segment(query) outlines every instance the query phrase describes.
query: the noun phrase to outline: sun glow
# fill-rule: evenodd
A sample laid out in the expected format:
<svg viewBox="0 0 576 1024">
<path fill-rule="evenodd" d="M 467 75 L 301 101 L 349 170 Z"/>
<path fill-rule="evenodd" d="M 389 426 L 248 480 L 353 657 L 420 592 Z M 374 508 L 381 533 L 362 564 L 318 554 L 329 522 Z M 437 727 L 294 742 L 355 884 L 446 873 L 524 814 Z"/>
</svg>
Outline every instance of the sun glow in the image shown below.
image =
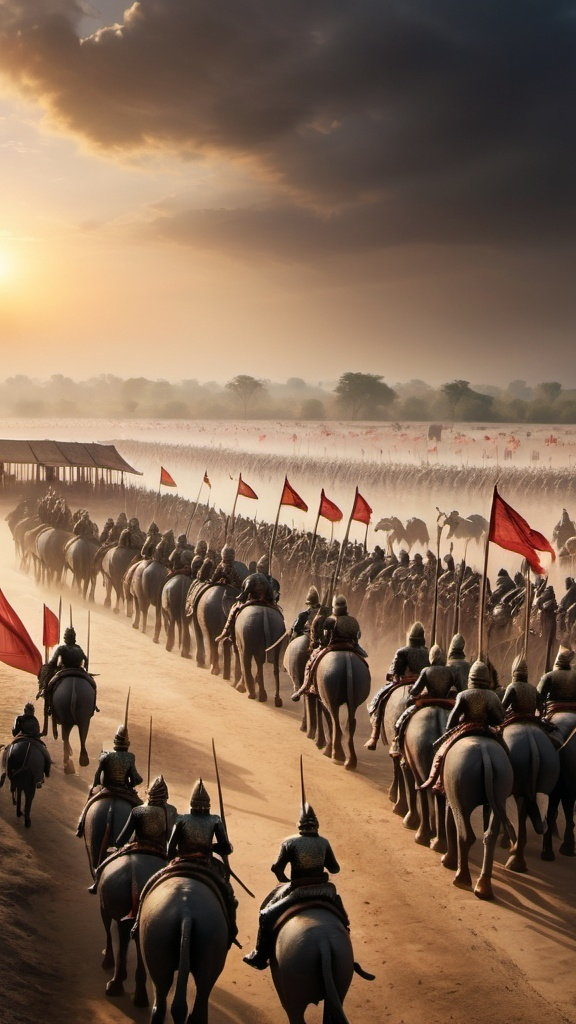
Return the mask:
<svg viewBox="0 0 576 1024">
<path fill-rule="evenodd" d="M 15 266 L 13 256 L 7 251 L 0 248 L 0 285 L 8 282 L 13 275 Z"/>
</svg>

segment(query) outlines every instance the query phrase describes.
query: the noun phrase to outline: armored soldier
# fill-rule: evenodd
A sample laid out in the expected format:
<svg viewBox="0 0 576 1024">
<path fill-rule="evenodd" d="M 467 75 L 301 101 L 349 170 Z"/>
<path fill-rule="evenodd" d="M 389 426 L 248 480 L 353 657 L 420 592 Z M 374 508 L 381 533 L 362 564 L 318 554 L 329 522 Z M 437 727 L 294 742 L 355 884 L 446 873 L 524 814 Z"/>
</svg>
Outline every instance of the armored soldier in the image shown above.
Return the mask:
<svg viewBox="0 0 576 1024">
<path fill-rule="evenodd" d="M 542 676 L 537 686 L 537 690 L 548 715 L 552 705 L 564 705 L 566 710 L 576 710 L 576 669 L 570 666 L 575 653 L 566 647 L 561 646 L 558 652 L 553 669 Z M 558 712 L 563 707 L 557 707 Z"/>
<path fill-rule="evenodd" d="M 502 699 L 502 703 L 507 719 L 529 719 L 546 731 L 554 745 L 558 748 L 562 745 L 563 738 L 556 726 L 545 718 L 537 717 L 540 703 L 540 697 L 536 688 L 528 682 L 528 670 L 526 660 L 520 655 L 515 658 L 512 667 L 512 680 L 506 689 Z"/>
<path fill-rule="evenodd" d="M 462 689 L 462 686 L 457 686 L 457 681 L 451 669 L 446 663 L 446 655 L 442 648 L 436 644 L 431 647 L 429 654 L 430 665 L 424 667 L 415 683 L 410 688 L 407 701 L 407 706 L 395 723 L 395 734 L 391 754 L 395 753 L 400 749 L 399 740 L 402 736 L 405 725 L 414 712 L 417 698 L 424 694 L 430 698 L 446 699 L 454 688 Z"/>
<path fill-rule="evenodd" d="M 319 642 L 315 643 L 310 658 L 306 664 L 303 682 L 300 688 L 291 695 L 291 700 L 296 702 L 309 691 L 314 679 L 314 667 L 323 649 L 333 644 L 342 643 L 354 648 L 361 656 L 366 656 L 366 652 L 360 647 L 358 642 L 361 634 L 359 623 L 355 617 L 348 615 L 346 598 L 342 595 L 338 595 L 333 600 L 331 615 L 323 616 L 319 624 L 321 628 L 316 631 L 316 639 L 319 634 Z"/>
<path fill-rule="evenodd" d="M 103 868 L 114 859 L 128 852 L 140 850 L 159 856 L 165 857 L 168 840 L 177 818 L 176 807 L 168 803 L 168 789 L 162 774 L 151 783 L 146 803 L 133 807 L 128 819 L 116 842 L 117 850 L 97 867 L 94 883 L 87 889 L 92 895 L 97 892 L 99 879 Z"/>
<path fill-rule="evenodd" d="M 470 663 L 465 656 L 465 640 L 462 634 L 456 633 L 452 638 L 448 652 L 447 664 L 451 669 L 454 677 L 456 681 L 455 686 L 458 691 L 466 688 L 470 669 Z"/>
<path fill-rule="evenodd" d="M 221 551 L 221 560 L 214 571 L 210 581 L 213 584 L 227 585 L 240 590 L 242 582 L 235 566 L 235 549 L 229 545 L 225 545 Z"/>
<path fill-rule="evenodd" d="M 501 602 L 505 595 L 516 589 L 516 585 L 506 569 L 501 568 L 497 574 L 495 587 L 488 602 L 489 608 L 494 608 L 497 604 Z"/>
<path fill-rule="evenodd" d="M 240 593 L 231 608 L 222 633 L 217 637 L 215 641 L 234 642 L 234 627 L 236 618 L 241 608 L 249 601 L 262 601 L 273 605 L 277 602 L 279 595 L 279 583 L 267 573 L 261 571 L 258 566 L 268 568 L 268 558 L 262 557 L 257 564 L 257 571 L 248 575 L 242 582 Z"/>
<path fill-rule="evenodd" d="M 35 715 L 34 705 L 29 701 L 25 706 L 22 714 L 16 717 L 12 731 L 14 742 L 18 740 L 29 740 L 36 744 L 41 750 L 45 759 L 44 775 L 49 778 L 51 765 L 51 758 L 47 748 L 40 737 L 40 725 Z M 5 746 L 2 751 L 0 770 L 0 789 L 4 784 L 6 776 L 7 761 L 9 746 Z"/>
<path fill-rule="evenodd" d="M 141 549 L 141 558 L 151 558 L 154 556 L 154 552 L 160 540 L 160 529 L 154 521 L 149 526 L 147 534 Z"/>
<path fill-rule="evenodd" d="M 76 833 L 79 837 L 83 835 L 85 817 L 88 807 L 105 791 L 124 797 L 135 805 L 142 802 L 134 788 L 141 784 L 143 780 L 136 768 L 135 757 L 129 750 L 130 743 L 127 726 L 119 725 L 113 740 L 113 751 L 103 751 L 100 755 L 92 786 L 89 794 L 89 798 L 83 810 Z"/>
<path fill-rule="evenodd" d="M 93 677 L 87 671 L 87 657 L 82 648 L 76 642 L 76 633 L 72 625 L 64 631 L 64 644 L 59 645 L 55 650 L 51 658 L 42 667 L 39 674 L 39 687 L 37 698 L 44 697 L 46 714 L 51 714 L 51 683 L 57 672 L 61 669 L 85 668 L 86 676 L 93 685 L 96 699 L 96 684 Z"/>
<path fill-rule="evenodd" d="M 176 571 L 183 567 L 182 555 L 186 552 L 190 553 L 190 559 L 187 563 L 189 566 L 194 554 L 194 545 L 189 543 L 186 534 L 182 534 L 178 536 L 176 544 L 169 556 L 168 563 L 171 571 Z"/>
<path fill-rule="evenodd" d="M 265 900 L 260 909 L 258 934 L 255 949 L 242 959 L 257 970 L 264 970 L 268 965 L 273 948 L 273 936 L 274 924 L 289 905 L 309 900 L 328 901 L 336 906 L 347 925 L 347 915 L 334 885 L 329 881 L 327 872 L 335 874 L 341 870 L 328 840 L 319 835 L 319 823 L 312 807 L 306 803 L 302 808 L 298 824 L 298 835 L 290 836 L 283 841 L 276 861 L 271 868 L 281 884 L 274 889 Z M 289 864 L 291 868 L 290 880 L 286 877 L 285 870 Z"/>
<path fill-rule="evenodd" d="M 558 603 L 559 625 L 560 629 L 568 632 L 573 624 L 575 616 L 576 606 L 576 581 L 570 576 L 565 578 L 565 592 Z"/>
<path fill-rule="evenodd" d="M 310 634 L 310 630 L 312 622 L 320 607 L 320 601 L 318 592 L 315 586 L 311 586 L 308 592 L 305 600 L 306 608 L 299 613 L 291 629 L 291 639 L 295 637 L 304 635 L 306 633 Z"/>
<path fill-rule="evenodd" d="M 425 636 L 424 627 L 420 621 L 415 621 L 412 626 L 407 637 L 407 645 L 397 650 L 387 677 L 388 683 L 377 692 L 368 707 L 372 728 L 371 736 L 365 745 L 366 749 L 372 750 L 376 749 L 382 726 L 387 697 L 396 682 L 415 683 L 419 676 L 422 669 L 429 665 L 429 653 L 425 643 Z"/>
<path fill-rule="evenodd" d="M 110 542 L 110 537 L 114 527 L 114 521 L 112 517 L 109 517 L 106 521 L 98 539 L 101 546 Z"/>
<path fill-rule="evenodd" d="M 467 723 L 475 723 L 480 728 L 486 728 L 501 725 L 504 720 L 504 710 L 500 699 L 493 688 L 493 680 L 488 664 L 477 659 L 473 664 L 469 672 L 468 688 L 460 692 L 457 696 L 455 704 L 449 716 L 446 729 L 447 733 L 457 725 Z"/>
</svg>

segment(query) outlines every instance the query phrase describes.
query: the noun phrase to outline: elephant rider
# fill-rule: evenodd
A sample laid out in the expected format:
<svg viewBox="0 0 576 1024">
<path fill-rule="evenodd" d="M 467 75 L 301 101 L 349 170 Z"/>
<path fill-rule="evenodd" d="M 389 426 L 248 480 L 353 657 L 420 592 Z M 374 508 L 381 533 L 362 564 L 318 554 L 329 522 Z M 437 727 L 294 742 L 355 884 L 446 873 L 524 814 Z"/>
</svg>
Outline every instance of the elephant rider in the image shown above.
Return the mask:
<svg viewBox="0 0 576 1024">
<path fill-rule="evenodd" d="M 229 586 L 239 590 L 241 589 L 242 582 L 235 566 L 235 549 L 229 545 L 225 545 L 221 551 L 221 560 L 214 571 L 210 581 L 213 584 Z"/>
<path fill-rule="evenodd" d="M 576 669 L 571 665 L 574 654 L 572 650 L 561 645 L 555 660 L 553 669 L 543 674 L 537 686 L 537 690 L 540 697 L 541 705 L 547 718 L 553 713 L 563 711 L 576 712 Z"/>
<path fill-rule="evenodd" d="M 86 677 L 93 685 L 96 702 L 97 690 L 94 678 L 87 670 L 87 657 L 82 648 L 76 642 L 76 633 L 72 625 L 64 631 L 64 644 L 59 645 L 55 650 L 51 658 L 41 668 L 38 677 L 40 686 L 38 691 L 37 698 L 43 697 L 45 702 L 45 715 L 51 715 L 51 698 L 53 690 L 52 681 L 60 669 L 84 669 Z M 94 711 L 100 711 L 96 706 Z"/>
<path fill-rule="evenodd" d="M 166 859 L 168 840 L 177 819 L 177 811 L 175 806 L 168 803 L 169 792 L 164 778 L 160 774 L 149 787 L 146 803 L 133 807 L 126 824 L 117 838 L 115 851 L 101 863 L 96 870 L 94 883 L 87 890 L 92 894 L 96 894 L 101 873 L 104 867 L 118 857 L 135 852 L 142 852 Z"/>
<path fill-rule="evenodd" d="M 512 680 L 506 689 L 501 701 L 506 714 L 505 724 L 511 724 L 516 721 L 531 722 L 543 728 L 547 733 L 554 744 L 558 748 L 562 745 L 563 739 L 557 727 L 550 721 L 537 715 L 540 709 L 540 696 L 536 688 L 528 682 L 528 670 L 525 658 L 521 654 L 515 658 L 512 667 Z"/>
<path fill-rule="evenodd" d="M 98 535 L 94 530 L 94 525 L 90 519 L 89 514 L 87 510 L 82 510 L 80 515 L 74 526 L 72 531 L 76 536 L 94 538 Z"/>
<path fill-rule="evenodd" d="M 194 546 L 189 542 L 185 533 L 178 536 L 174 549 L 170 554 L 168 560 L 168 564 L 171 571 L 176 571 L 183 567 L 183 557 L 184 553 L 190 553 L 190 560 L 186 562 L 189 566 L 195 551 Z"/>
<path fill-rule="evenodd" d="M 303 682 L 300 688 L 290 696 L 293 701 L 297 701 L 309 691 L 314 682 L 315 666 L 323 651 L 328 647 L 338 644 L 343 644 L 365 657 L 366 653 L 360 646 L 358 642 L 361 634 L 360 626 L 356 618 L 348 614 L 346 599 L 344 595 L 339 595 L 333 598 L 332 613 L 323 620 L 321 643 L 315 648 L 306 664 Z"/>
<path fill-rule="evenodd" d="M 34 703 L 29 702 L 24 705 L 23 713 L 16 717 L 12 730 L 13 742 L 21 740 L 29 740 L 34 741 L 44 754 L 45 762 L 44 774 L 47 778 L 50 774 L 51 760 L 48 750 L 41 739 L 40 724 L 35 715 Z M 0 770 L 0 788 L 5 782 L 7 760 L 9 745 L 3 748 Z"/>
<path fill-rule="evenodd" d="M 153 558 L 155 549 L 159 542 L 161 536 L 159 528 L 155 522 L 152 522 L 148 528 L 147 534 L 141 549 L 141 558 Z"/>
<path fill-rule="evenodd" d="M 380 736 L 386 703 L 389 695 L 398 684 L 411 684 L 416 682 L 423 668 L 429 665 L 429 653 L 426 645 L 424 627 L 420 621 L 415 621 L 407 634 L 407 644 L 396 651 L 390 670 L 386 677 L 388 682 L 375 695 L 368 706 L 368 710 L 372 727 L 371 736 L 364 746 L 369 750 L 375 750 Z"/>
<path fill-rule="evenodd" d="M 461 633 L 456 633 L 452 638 L 448 652 L 447 663 L 458 682 L 455 684 L 458 691 L 466 688 L 470 669 L 470 663 L 465 656 L 465 639 Z"/>
<path fill-rule="evenodd" d="M 117 517 L 108 537 L 108 543 L 114 544 L 118 542 L 122 533 L 128 526 L 128 520 L 125 512 L 120 512 Z"/>
<path fill-rule="evenodd" d="M 136 768 L 135 757 L 129 750 L 130 743 L 127 726 L 120 724 L 114 737 L 113 746 L 113 751 L 103 751 L 100 755 L 92 786 L 89 792 L 89 797 L 83 810 L 76 833 L 79 837 L 83 835 L 86 813 L 90 805 L 106 795 L 118 796 L 129 801 L 134 807 L 142 802 L 135 789 L 143 780 Z"/>
<path fill-rule="evenodd" d="M 573 624 L 576 610 L 576 581 L 570 576 L 565 578 L 565 592 L 558 603 L 559 625 L 561 630 L 568 632 Z"/>
<path fill-rule="evenodd" d="M 166 578 L 166 582 L 176 576 L 182 575 L 186 576 L 192 580 L 195 576 L 195 572 L 193 569 L 193 550 L 184 550 L 177 561 L 178 568 L 173 568 L 168 574 Z"/>
<path fill-rule="evenodd" d="M 227 858 L 233 851 L 222 818 L 218 815 L 210 813 L 210 798 L 201 778 L 195 784 L 191 796 L 189 813 L 179 816 L 171 832 L 167 850 L 170 863 L 150 880 L 142 891 L 140 906 L 151 887 L 170 877 L 207 875 L 222 897 L 228 917 L 230 945 L 237 935 L 236 920 L 237 901 L 229 879 L 230 874 L 227 864 Z M 138 919 L 134 931 L 138 929 Z"/>
<path fill-rule="evenodd" d="M 494 589 L 488 601 L 488 607 L 493 608 L 500 603 L 506 594 L 516 590 L 516 584 L 506 569 L 502 568 L 498 571 Z"/>
<path fill-rule="evenodd" d="M 419 706 L 418 698 L 425 694 L 423 703 L 430 699 L 430 703 L 446 701 L 454 690 L 461 691 L 465 686 L 447 664 L 445 652 L 439 645 L 435 644 L 429 650 L 430 665 L 424 667 L 415 683 L 410 688 L 407 700 L 407 706 L 398 719 L 395 724 L 394 740 L 390 749 L 390 755 L 399 754 L 402 746 L 402 740 L 407 723 Z"/>
<path fill-rule="evenodd" d="M 348 927 L 348 920 L 345 909 L 333 883 L 329 882 L 327 873 L 337 874 L 340 868 L 328 840 L 319 835 L 319 823 L 312 807 L 307 802 L 302 808 L 298 824 L 298 835 L 289 836 L 282 842 L 277 859 L 271 868 L 281 884 L 270 893 L 260 908 L 258 935 L 254 950 L 242 958 L 245 962 L 259 971 L 267 967 L 274 948 L 274 927 L 280 916 L 291 906 L 309 901 L 321 901 L 332 905 Z M 291 868 L 290 881 L 286 876 L 285 869 L 289 864 Z"/>
<path fill-rule="evenodd" d="M 301 611 L 294 622 L 291 629 L 290 639 L 308 634 L 309 636 L 312 622 L 320 608 L 320 601 L 318 592 L 316 586 L 311 586 L 308 592 L 305 600 L 306 608 Z"/>
<path fill-rule="evenodd" d="M 98 539 L 101 546 L 110 542 L 110 537 L 114 527 L 114 521 L 112 517 L 109 517 L 106 521 Z"/>
<path fill-rule="evenodd" d="M 235 622 L 238 614 L 244 605 L 251 601 L 275 605 L 279 598 L 279 582 L 268 574 L 268 559 L 264 555 L 257 563 L 255 572 L 250 574 L 242 581 L 240 593 L 231 608 L 222 633 L 216 638 L 216 642 L 234 642 Z"/>
</svg>

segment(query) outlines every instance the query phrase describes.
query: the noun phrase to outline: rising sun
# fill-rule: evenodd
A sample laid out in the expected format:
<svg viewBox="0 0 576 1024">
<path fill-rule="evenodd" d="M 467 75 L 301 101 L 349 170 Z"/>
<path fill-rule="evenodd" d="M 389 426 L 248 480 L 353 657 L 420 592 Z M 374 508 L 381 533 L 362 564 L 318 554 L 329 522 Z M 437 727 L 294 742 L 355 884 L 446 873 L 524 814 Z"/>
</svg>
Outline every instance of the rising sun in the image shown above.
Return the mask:
<svg viewBox="0 0 576 1024">
<path fill-rule="evenodd" d="M 0 283 L 3 283 L 9 280 L 14 270 L 14 261 L 10 253 L 9 254 L 6 250 L 0 249 Z"/>
</svg>

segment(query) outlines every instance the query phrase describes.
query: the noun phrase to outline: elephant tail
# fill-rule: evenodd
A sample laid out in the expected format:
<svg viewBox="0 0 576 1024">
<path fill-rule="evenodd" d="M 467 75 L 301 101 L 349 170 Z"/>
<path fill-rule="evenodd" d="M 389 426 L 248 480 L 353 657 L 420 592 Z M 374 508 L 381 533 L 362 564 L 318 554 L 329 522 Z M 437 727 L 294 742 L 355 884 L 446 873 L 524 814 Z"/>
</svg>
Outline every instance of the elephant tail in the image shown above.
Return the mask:
<svg viewBox="0 0 576 1024">
<path fill-rule="evenodd" d="M 541 813 L 537 801 L 537 784 L 541 760 L 540 756 L 540 752 L 531 728 L 528 728 L 528 738 L 530 750 L 530 771 L 526 786 L 525 800 L 527 813 L 536 833 L 543 836 L 545 828 Z"/>
<path fill-rule="evenodd" d="M 493 814 L 500 819 L 505 834 L 512 845 L 516 842 L 516 836 L 514 828 L 507 815 L 505 803 L 498 799 L 495 792 L 494 777 L 494 768 L 489 748 L 484 743 L 482 746 L 482 757 L 484 776 L 484 782 L 487 801 Z"/>
<path fill-rule="evenodd" d="M 365 971 L 355 960 L 354 963 L 354 972 L 358 975 L 365 980 L 369 980 L 370 981 L 375 980 L 376 976 L 370 973 Z"/>
<path fill-rule="evenodd" d="M 190 955 L 193 924 L 190 914 L 186 914 L 182 921 L 178 970 L 173 1002 L 171 1008 L 174 1019 L 186 1020 L 187 1015 L 187 987 L 190 970 Z"/>
<path fill-rule="evenodd" d="M 350 1024 L 343 1008 L 342 1003 L 334 982 L 331 947 L 327 938 L 323 938 L 320 943 L 321 970 L 324 988 L 324 1010 L 322 1024 Z"/>
<path fill-rule="evenodd" d="M 77 721 L 76 715 L 77 701 L 76 678 L 72 678 L 72 690 L 70 702 L 70 708 L 72 719 L 75 721 Z"/>
</svg>

